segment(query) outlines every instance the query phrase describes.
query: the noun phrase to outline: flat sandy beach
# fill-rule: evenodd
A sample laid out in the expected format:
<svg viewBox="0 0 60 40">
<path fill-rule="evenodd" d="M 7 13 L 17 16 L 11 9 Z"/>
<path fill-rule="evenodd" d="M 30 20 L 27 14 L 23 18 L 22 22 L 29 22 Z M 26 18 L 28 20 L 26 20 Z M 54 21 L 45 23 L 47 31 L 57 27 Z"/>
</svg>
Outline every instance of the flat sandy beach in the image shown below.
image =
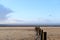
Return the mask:
<svg viewBox="0 0 60 40">
<path fill-rule="evenodd" d="M 34 28 L 36 27 L 0 27 L 0 40 L 35 40 L 35 29 Z M 43 29 L 46 33 L 47 31 L 47 40 L 60 40 L 60 27 L 41 27 L 41 29 Z"/>
</svg>

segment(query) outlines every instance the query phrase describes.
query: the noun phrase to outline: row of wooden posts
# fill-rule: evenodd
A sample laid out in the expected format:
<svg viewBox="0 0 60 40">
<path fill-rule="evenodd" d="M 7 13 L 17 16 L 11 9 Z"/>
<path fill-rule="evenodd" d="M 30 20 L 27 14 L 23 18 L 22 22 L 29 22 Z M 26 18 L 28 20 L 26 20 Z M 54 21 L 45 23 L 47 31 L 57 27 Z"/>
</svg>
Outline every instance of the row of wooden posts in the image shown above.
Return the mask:
<svg viewBox="0 0 60 40">
<path fill-rule="evenodd" d="M 47 32 L 43 32 L 43 31 L 40 27 L 36 27 L 35 29 L 36 33 L 36 37 L 35 40 L 47 40 Z"/>
</svg>

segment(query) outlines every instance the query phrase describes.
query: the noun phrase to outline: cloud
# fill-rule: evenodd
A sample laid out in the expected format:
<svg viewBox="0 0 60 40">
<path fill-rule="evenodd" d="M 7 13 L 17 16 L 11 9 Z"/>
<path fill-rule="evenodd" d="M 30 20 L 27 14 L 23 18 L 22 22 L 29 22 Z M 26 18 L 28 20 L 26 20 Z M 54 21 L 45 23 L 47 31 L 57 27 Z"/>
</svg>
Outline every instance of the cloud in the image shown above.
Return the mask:
<svg viewBox="0 0 60 40">
<path fill-rule="evenodd" d="M 4 24 L 9 23 L 7 24 L 12 23 L 21 23 L 19 24 L 28 23 L 26 24 L 33 23 L 43 23 L 43 21 L 33 20 L 20 20 L 14 19 L 12 20 L 7 18 L 10 18 L 6 16 L 13 12 L 11 9 L 7 8 L 4 6 L 0 4 L 0 21 L 1 25 L 3 22 Z"/>
<path fill-rule="evenodd" d="M 4 6 L 0 4 L 0 24 L 9 24 L 16 23 L 20 23 L 25 22 L 23 20 L 19 20 L 13 19 L 14 20 L 11 19 L 7 19 L 10 18 L 6 15 L 11 15 L 9 14 L 13 12 L 11 9 L 7 8 Z"/>
<path fill-rule="evenodd" d="M 7 18 L 8 20 L 7 15 L 14 11 L 10 10 L 12 9 L 7 8 L 0 4 L 0 21 L 5 21 Z"/>
</svg>

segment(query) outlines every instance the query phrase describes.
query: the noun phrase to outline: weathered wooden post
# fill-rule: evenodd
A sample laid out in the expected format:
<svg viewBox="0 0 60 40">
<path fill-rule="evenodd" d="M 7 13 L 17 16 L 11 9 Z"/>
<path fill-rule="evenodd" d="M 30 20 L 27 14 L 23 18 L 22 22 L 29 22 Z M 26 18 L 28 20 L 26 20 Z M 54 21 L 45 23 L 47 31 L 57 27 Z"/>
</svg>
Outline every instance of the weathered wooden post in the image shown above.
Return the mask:
<svg viewBox="0 0 60 40">
<path fill-rule="evenodd" d="M 44 40 L 43 35 L 43 30 L 41 30 L 41 40 Z"/>
<path fill-rule="evenodd" d="M 35 27 L 36 35 L 36 36 L 35 40 L 47 40 L 47 32 L 43 32 L 43 30 L 39 27 Z"/>
<path fill-rule="evenodd" d="M 44 32 L 44 40 L 47 40 L 47 32 Z"/>
<path fill-rule="evenodd" d="M 36 36 L 35 40 L 38 40 L 39 38 L 39 31 L 40 27 L 35 27 L 36 35 Z"/>
<path fill-rule="evenodd" d="M 42 31 L 43 30 L 39 29 L 39 36 L 40 40 L 42 40 Z"/>
<path fill-rule="evenodd" d="M 35 29 L 36 33 L 36 39 L 34 40 L 43 40 L 43 29 L 42 31 L 40 27 L 36 27 Z"/>
</svg>

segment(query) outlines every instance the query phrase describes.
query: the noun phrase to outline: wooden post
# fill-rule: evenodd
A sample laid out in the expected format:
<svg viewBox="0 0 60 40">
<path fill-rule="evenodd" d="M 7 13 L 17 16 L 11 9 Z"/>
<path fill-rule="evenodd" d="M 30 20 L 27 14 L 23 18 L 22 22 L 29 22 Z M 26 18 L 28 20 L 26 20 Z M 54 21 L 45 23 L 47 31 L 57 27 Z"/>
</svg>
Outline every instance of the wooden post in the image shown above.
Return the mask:
<svg viewBox="0 0 60 40">
<path fill-rule="evenodd" d="M 47 32 L 44 32 L 44 40 L 47 40 Z"/>
<path fill-rule="evenodd" d="M 39 32 L 40 28 L 41 27 L 35 27 L 36 35 L 36 36 L 35 40 L 39 40 L 40 38 L 39 39 L 40 32 L 39 34 L 40 30 Z"/>
<path fill-rule="evenodd" d="M 36 39 L 34 40 L 47 40 L 47 32 L 43 32 L 42 28 L 41 30 L 40 27 L 36 27 L 35 29 L 36 33 Z"/>
<path fill-rule="evenodd" d="M 43 30 L 41 30 L 41 40 L 44 40 L 43 35 Z"/>
</svg>

